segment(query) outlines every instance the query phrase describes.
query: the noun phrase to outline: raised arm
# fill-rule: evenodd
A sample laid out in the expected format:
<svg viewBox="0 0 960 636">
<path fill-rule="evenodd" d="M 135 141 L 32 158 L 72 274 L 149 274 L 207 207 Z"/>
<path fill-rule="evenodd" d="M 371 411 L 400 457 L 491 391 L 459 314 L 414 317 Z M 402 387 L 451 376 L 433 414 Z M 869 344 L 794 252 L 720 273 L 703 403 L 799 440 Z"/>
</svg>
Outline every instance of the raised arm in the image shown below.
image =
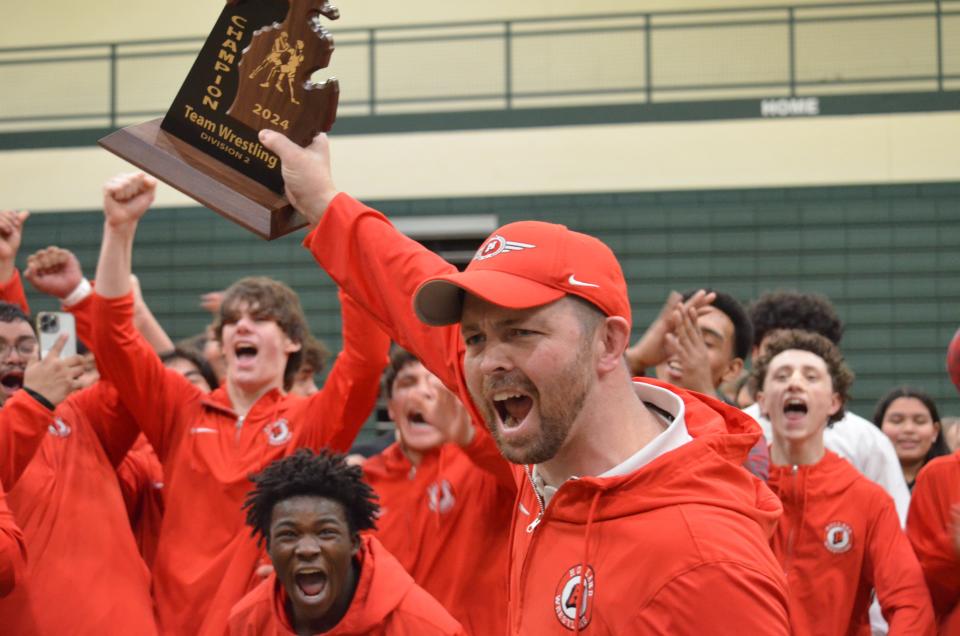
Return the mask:
<svg viewBox="0 0 960 636">
<path fill-rule="evenodd" d="M 55 246 L 51 246 L 40 250 L 29 256 L 27 262 L 28 266 L 24 275 L 38 291 L 60 300 L 63 308 L 73 314 L 76 320 L 78 337 L 96 353 L 93 330 L 94 316 L 94 305 L 91 285 L 84 276 L 78 260 L 71 251 Z M 139 433 L 139 428 L 127 410 L 121 406 L 115 389 L 109 382 L 97 382 L 94 386 L 75 395 L 73 407 L 85 411 L 104 450 L 115 466 L 120 462 Z"/>
<path fill-rule="evenodd" d="M 134 323 L 137 330 L 158 354 L 163 354 L 171 351 L 175 348 L 175 344 L 160 324 L 145 301 L 139 281 L 136 275 L 131 275 L 131 285 L 134 296 Z"/>
<path fill-rule="evenodd" d="M 262 130 L 260 140 L 280 156 L 288 198 L 315 228 L 303 242 L 320 264 L 345 292 L 370 313 L 391 338 L 413 354 L 448 386 L 464 395 L 459 378 L 461 339 L 457 327 L 432 328 L 420 322 L 414 314 L 412 300 L 414 292 L 422 281 L 431 275 L 454 272 L 454 267 L 435 254 L 398 232 L 382 214 L 337 191 L 333 184 L 330 169 L 328 141 L 325 135 L 318 135 L 309 147 L 301 148 L 282 135 Z"/>
<path fill-rule="evenodd" d="M 326 430 L 316 430 L 315 445 L 329 447 L 340 452 L 345 452 L 351 447 L 360 429 L 373 410 L 379 393 L 380 378 L 387 361 L 390 339 L 361 307 L 341 291 L 338 295 L 341 305 L 343 349 L 336 359 L 322 389 L 309 398 L 308 409 L 325 415 L 323 421 L 335 424 Z"/>
<path fill-rule="evenodd" d="M 131 282 L 132 248 L 137 225 L 153 199 L 156 181 L 144 174 L 122 175 L 111 180 L 104 186 L 104 207 L 105 221 L 94 296 L 94 350 L 102 377 L 114 384 L 121 400 L 156 450 L 160 458 L 164 459 L 171 444 L 185 424 L 178 415 L 178 407 L 191 399 L 201 399 L 200 391 L 178 374 L 165 368 L 154 351 L 136 330 L 133 323 L 134 303 Z"/>
<path fill-rule="evenodd" d="M 29 309 L 19 273 L 16 268 L 15 263 L 16 256 L 22 241 L 22 226 L 31 213 L 27 211 L 2 210 L 0 214 L 0 300 L 19 306 L 25 313 L 29 314 Z"/>
</svg>

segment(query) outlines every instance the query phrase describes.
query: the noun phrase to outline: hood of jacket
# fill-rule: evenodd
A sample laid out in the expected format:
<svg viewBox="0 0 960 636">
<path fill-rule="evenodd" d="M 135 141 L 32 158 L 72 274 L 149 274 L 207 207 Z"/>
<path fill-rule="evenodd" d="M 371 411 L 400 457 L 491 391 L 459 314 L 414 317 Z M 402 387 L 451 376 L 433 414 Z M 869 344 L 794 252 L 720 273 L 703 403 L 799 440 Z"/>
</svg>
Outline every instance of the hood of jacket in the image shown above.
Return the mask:
<svg viewBox="0 0 960 636">
<path fill-rule="evenodd" d="M 647 377 L 635 381 L 667 389 L 680 397 L 684 404 L 684 424 L 692 440 L 654 459 L 634 472 L 613 477 L 583 477 L 566 482 L 555 497 L 562 497 L 563 505 L 549 506 L 549 516 L 557 520 L 581 523 L 625 517 L 680 504 L 696 504 L 726 508 L 754 519 L 769 537 L 782 510 L 779 500 L 764 483 L 749 473 L 742 465 L 762 434 L 760 427 L 749 415 L 712 397 L 688 391 Z"/>
</svg>

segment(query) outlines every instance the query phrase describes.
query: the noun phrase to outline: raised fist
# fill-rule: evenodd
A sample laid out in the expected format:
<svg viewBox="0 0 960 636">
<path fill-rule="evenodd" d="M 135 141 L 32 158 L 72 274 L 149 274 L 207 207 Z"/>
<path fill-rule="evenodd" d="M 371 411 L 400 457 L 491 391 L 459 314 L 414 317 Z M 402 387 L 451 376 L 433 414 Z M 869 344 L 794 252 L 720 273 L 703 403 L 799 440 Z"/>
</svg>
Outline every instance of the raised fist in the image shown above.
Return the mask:
<svg viewBox="0 0 960 636">
<path fill-rule="evenodd" d="M 2 210 L 0 213 L 0 261 L 7 261 L 12 263 L 21 244 L 22 238 L 22 228 L 23 224 L 30 214 L 28 211 Z"/>
<path fill-rule="evenodd" d="M 24 272 L 24 276 L 39 292 L 62 299 L 71 293 L 79 285 L 83 278 L 83 274 L 79 262 L 74 254 L 68 250 L 54 246 L 51 246 L 40 250 L 29 256 L 27 260 L 27 268 Z"/>
<path fill-rule="evenodd" d="M 115 176 L 104 184 L 104 209 L 105 219 L 108 224 L 115 227 L 136 223 L 146 212 L 154 200 L 157 183 L 156 179 L 143 173 L 128 173 Z"/>
</svg>

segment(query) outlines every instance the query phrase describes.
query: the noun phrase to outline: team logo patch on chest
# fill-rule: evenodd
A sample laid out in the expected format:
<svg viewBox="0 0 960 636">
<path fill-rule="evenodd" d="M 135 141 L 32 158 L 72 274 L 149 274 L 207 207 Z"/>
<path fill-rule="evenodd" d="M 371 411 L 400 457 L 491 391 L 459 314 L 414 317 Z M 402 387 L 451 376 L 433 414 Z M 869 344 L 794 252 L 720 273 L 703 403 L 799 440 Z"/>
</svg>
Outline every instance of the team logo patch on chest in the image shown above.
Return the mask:
<svg viewBox="0 0 960 636">
<path fill-rule="evenodd" d="M 579 630 L 583 630 L 589 625 L 592 614 L 592 601 L 595 589 L 594 571 L 588 564 L 582 573 L 582 566 L 578 564 L 566 570 L 558 583 L 554 599 L 554 609 L 558 620 L 566 629 L 573 631 L 577 628 L 575 620 L 579 622 Z"/>
<path fill-rule="evenodd" d="M 445 479 L 429 485 L 427 489 L 428 506 L 431 511 L 445 513 L 449 511 L 454 507 L 456 500 L 451 484 Z"/>
<path fill-rule="evenodd" d="M 853 545 L 853 531 L 847 524 L 840 522 L 832 522 L 825 527 L 825 538 L 824 545 L 831 553 L 840 554 L 849 551 Z"/>
<path fill-rule="evenodd" d="M 269 444 L 275 446 L 279 446 L 288 442 L 292 436 L 288 422 L 284 419 L 280 419 L 266 426 L 263 430 L 266 436 Z"/>
<path fill-rule="evenodd" d="M 54 436 L 64 438 L 69 436 L 72 432 L 72 428 L 59 417 L 56 417 L 53 423 L 48 426 L 48 433 Z"/>
</svg>

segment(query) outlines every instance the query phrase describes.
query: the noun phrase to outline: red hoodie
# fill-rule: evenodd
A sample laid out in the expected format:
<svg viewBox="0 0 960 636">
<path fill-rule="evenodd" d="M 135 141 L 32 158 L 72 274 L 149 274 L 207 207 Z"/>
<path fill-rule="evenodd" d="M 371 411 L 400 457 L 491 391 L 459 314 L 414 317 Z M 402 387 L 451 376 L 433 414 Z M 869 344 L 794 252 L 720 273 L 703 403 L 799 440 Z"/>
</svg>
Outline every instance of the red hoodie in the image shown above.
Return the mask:
<svg viewBox="0 0 960 636">
<path fill-rule="evenodd" d="M 672 633 L 711 633 L 720 624 L 733 633 L 782 634 L 788 630 L 785 582 L 767 542 L 780 511 L 779 502 L 763 484 L 740 467 L 761 434 L 759 427 L 738 409 L 673 388 L 661 391 L 655 382 L 636 383 L 642 398 L 657 395 L 680 410 L 669 432 L 672 439 L 695 439 L 663 452 L 638 469 L 618 477 L 588 477 L 563 483 L 538 523 L 539 498 L 522 467 L 513 467 L 519 492 L 510 538 L 508 633 L 537 635 L 578 631 L 585 634 Z M 330 276 L 374 315 L 383 328 L 458 394 L 477 422 L 482 420 L 465 387 L 462 339 L 457 325 L 439 328 L 425 325 L 414 316 L 411 299 L 418 285 L 428 277 L 453 271 L 453 267 L 415 242 L 399 234 L 381 214 L 341 193 L 333 200 L 318 226 L 303 242 Z M 577 621 L 570 618 L 585 593 L 587 613 Z M 660 436 L 648 448 L 656 449 Z"/>
<path fill-rule="evenodd" d="M 477 431 L 472 442 L 464 448 L 449 443 L 424 456 L 415 468 L 395 443 L 363 464 L 364 476 L 379 496 L 381 508 L 376 535 L 420 586 L 440 602 L 463 626 L 469 635 L 502 634 L 506 631 L 506 613 L 490 611 L 490 607 L 504 607 L 507 600 L 507 591 L 503 583 L 507 573 L 507 533 L 514 509 L 515 482 L 489 433 Z M 481 589 L 484 602 L 476 602 Z"/>
<path fill-rule="evenodd" d="M 8 595 L 23 578 L 27 556 L 22 533 L 16 523 L 12 513 L 7 505 L 6 498 L 2 485 L 0 485 L 0 598 Z"/>
<path fill-rule="evenodd" d="M 907 534 L 919 560 L 931 595 L 934 609 L 944 634 L 960 634 L 960 560 L 954 546 L 951 508 L 960 504 L 960 451 L 947 456 L 935 458 L 920 471 L 914 486 L 907 522 Z"/>
<path fill-rule="evenodd" d="M 8 502 L 21 528 L 29 556 L 25 578 L 10 595 L 0 601 L 0 623 L 5 634 L 156 634 L 148 570 L 138 553 L 126 516 L 114 469 L 135 439 L 137 428 L 111 385 L 99 382 L 89 388 L 72 394 L 43 419 L 35 417 L 33 399 L 24 391 L 17 392 L 4 404 L 0 438 L 0 448 L 4 449 L 3 481 L 8 490 Z M 73 307 L 81 335 L 86 334 L 88 300 Z M 28 413 L 26 420 L 15 416 L 19 413 Z"/>
<path fill-rule="evenodd" d="M 177 372 L 166 368 L 134 328 L 132 295 L 110 300 L 94 294 L 97 310 L 95 349 L 101 374 L 122 389 L 121 396 L 163 464 L 165 508 L 153 570 L 154 590 L 162 633 L 173 634 L 224 634 L 230 608 L 260 580 L 254 574 L 263 554 L 247 529 L 241 505 L 251 486 L 248 476 L 301 447 L 347 451 L 373 407 L 379 390 L 380 374 L 386 363 L 389 340 L 347 298 L 342 298 L 344 349 L 333 366 L 322 390 L 307 399 L 274 389 L 262 396 L 242 418 L 233 409 L 225 386 L 205 395 Z"/>
<path fill-rule="evenodd" d="M 795 634 L 823 636 L 850 634 L 869 636 L 871 632 L 868 610 L 875 590 L 891 636 L 933 634 L 935 630 L 933 615 L 919 565 L 906 537 L 901 530 L 893 500 L 882 488 L 861 475 L 853 466 L 829 450 L 817 464 L 796 467 L 772 465 L 768 485 L 781 497 L 784 513 L 772 542 L 773 549 L 787 576 L 790 593 L 791 621 Z"/>
<path fill-rule="evenodd" d="M 417 585 L 396 559 L 374 537 L 364 536 L 358 557 L 361 570 L 355 593 L 347 612 L 333 629 L 323 632 L 324 636 L 457 636 L 466 634 L 462 628 L 437 601 Z M 231 611 L 229 619 L 229 635 L 234 636 L 295 636 L 286 607 L 286 594 L 284 588 L 277 582 L 275 574 L 271 575 L 241 600 Z"/>
</svg>

